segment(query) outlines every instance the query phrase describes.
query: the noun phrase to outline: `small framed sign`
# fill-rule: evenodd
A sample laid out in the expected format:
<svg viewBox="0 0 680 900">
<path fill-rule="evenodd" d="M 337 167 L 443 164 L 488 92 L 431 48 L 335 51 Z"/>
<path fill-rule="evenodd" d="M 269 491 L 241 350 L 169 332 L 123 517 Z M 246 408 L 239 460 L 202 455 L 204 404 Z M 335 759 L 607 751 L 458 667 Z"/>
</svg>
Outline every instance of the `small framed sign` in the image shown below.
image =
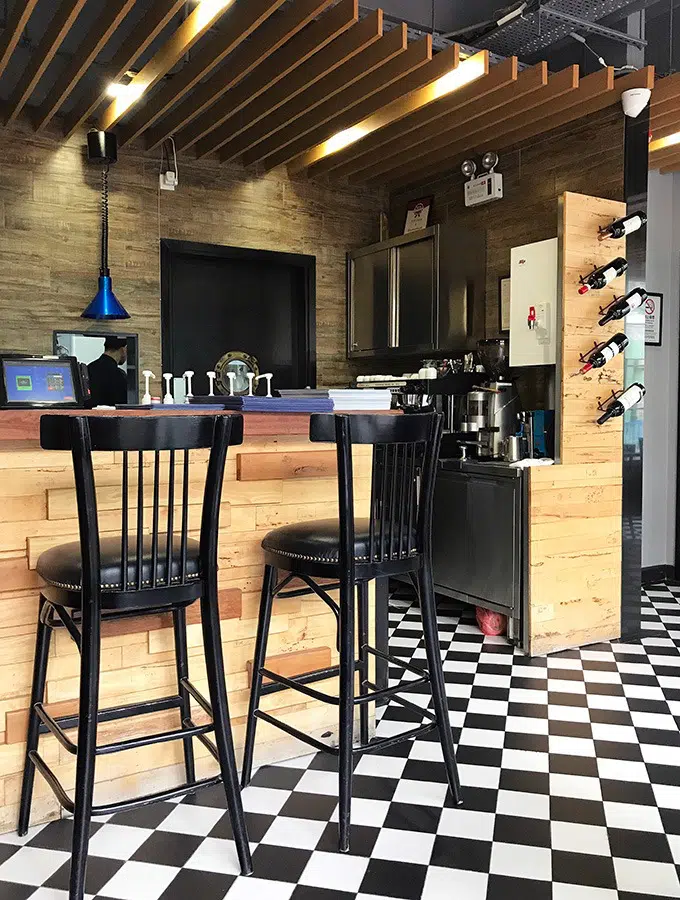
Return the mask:
<svg viewBox="0 0 680 900">
<path fill-rule="evenodd" d="M 647 299 L 644 304 L 645 318 L 645 345 L 650 346 L 661 346 L 662 340 L 663 295 L 659 293 L 648 292 Z"/>
<path fill-rule="evenodd" d="M 434 197 L 431 196 L 411 201 L 408 205 L 404 229 L 404 234 L 423 229 L 428 227 Z"/>
<path fill-rule="evenodd" d="M 501 332 L 509 332 L 510 328 L 511 314 L 510 305 L 511 289 L 511 278 L 509 276 L 499 278 L 499 323 Z"/>
</svg>

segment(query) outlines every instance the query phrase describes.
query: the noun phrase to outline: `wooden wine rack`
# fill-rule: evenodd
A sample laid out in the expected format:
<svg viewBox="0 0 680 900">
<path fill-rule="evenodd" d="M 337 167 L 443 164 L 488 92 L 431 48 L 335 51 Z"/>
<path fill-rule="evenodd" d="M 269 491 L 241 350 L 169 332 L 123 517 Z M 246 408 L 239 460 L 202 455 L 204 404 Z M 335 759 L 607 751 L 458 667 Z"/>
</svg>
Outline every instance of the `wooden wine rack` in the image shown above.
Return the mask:
<svg viewBox="0 0 680 900">
<path fill-rule="evenodd" d="M 623 387 L 623 356 L 616 357 L 603 368 L 572 378 L 582 365 L 580 355 L 623 329 L 621 321 L 598 326 L 600 308 L 625 291 L 625 280 L 621 276 L 605 289 L 579 295 L 579 277 L 619 256 L 625 256 L 625 240 L 598 242 L 598 228 L 626 214 L 625 203 L 566 192 L 559 201 L 561 309 L 558 318 L 561 340 L 557 376 L 557 464 L 551 467 L 530 469 L 529 506 L 529 620 L 530 652 L 534 655 L 619 637 L 621 592 L 622 419 L 611 420 L 605 427 L 597 426 L 598 402 Z"/>
</svg>

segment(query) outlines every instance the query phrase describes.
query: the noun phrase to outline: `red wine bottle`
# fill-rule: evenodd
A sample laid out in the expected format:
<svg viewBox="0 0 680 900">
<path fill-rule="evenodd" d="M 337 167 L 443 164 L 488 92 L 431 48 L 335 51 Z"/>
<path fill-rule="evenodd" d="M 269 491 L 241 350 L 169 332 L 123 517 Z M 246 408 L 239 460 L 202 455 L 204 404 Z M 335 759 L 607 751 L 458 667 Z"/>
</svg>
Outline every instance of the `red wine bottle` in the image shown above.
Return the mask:
<svg viewBox="0 0 680 900">
<path fill-rule="evenodd" d="M 584 278 L 578 292 L 583 295 L 591 290 L 600 290 L 604 288 L 613 280 L 626 272 L 628 265 L 627 261 L 623 257 L 618 257 L 602 267 L 596 269 Z"/>
<path fill-rule="evenodd" d="M 622 319 L 632 311 L 639 308 L 646 300 L 648 296 L 644 288 L 639 287 L 634 289 L 624 296 L 616 299 L 606 310 L 603 317 L 599 322 L 600 327 L 611 321 Z"/>
<path fill-rule="evenodd" d="M 647 223 L 647 214 L 643 211 L 636 211 L 626 216 L 616 220 L 609 225 L 600 229 L 599 238 L 600 242 L 608 238 L 619 239 L 640 229 Z"/>
<path fill-rule="evenodd" d="M 634 383 L 609 404 L 606 408 L 603 414 L 597 421 L 599 425 L 603 425 L 611 418 L 622 416 L 626 411 L 641 401 L 645 395 L 646 391 L 645 386 L 640 383 Z"/>
<path fill-rule="evenodd" d="M 580 369 L 578 374 L 584 374 L 595 368 L 601 368 L 608 362 L 625 350 L 629 343 L 628 337 L 622 333 L 617 333 L 603 345 L 597 348 L 591 353 L 583 367 Z"/>
</svg>

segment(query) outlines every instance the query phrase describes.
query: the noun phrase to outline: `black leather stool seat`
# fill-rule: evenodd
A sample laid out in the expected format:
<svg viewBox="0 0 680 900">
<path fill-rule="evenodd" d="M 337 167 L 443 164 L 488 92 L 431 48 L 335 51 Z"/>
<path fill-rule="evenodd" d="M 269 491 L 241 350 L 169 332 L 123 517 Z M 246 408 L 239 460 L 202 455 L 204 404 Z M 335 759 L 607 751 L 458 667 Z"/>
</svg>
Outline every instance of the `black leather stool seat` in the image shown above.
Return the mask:
<svg viewBox="0 0 680 900">
<path fill-rule="evenodd" d="M 294 559 L 319 563 L 339 564 L 339 526 L 337 517 L 330 519 L 306 521 L 280 527 L 269 532 L 262 541 L 262 547 L 265 551 Z M 369 558 L 369 519 L 356 519 L 355 524 L 355 560 L 366 562 Z"/>
<path fill-rule="evenodd" d="M 36 568 L 39 575 L 50 585 L 68 592 L 79 592 L 82 587 L 82 571 L 80 543 L 76 541 L 51 548 L 40 555 Z M 101 588 L 103 593 L 123 591 L 121 540 L 118 536 L 101 538 L 100 545 L 101 567 Z M 197 540 L 187 539 L 186 573 L 188 581 L 200 582 L 199 561 L 199 544 Z M 152 588 L 152 538 L 148 534 L 143 541 L 142 589 Z M 133 536 L 128 545 L 127 590 L 137 590 L 136 575 L 137 540 Z M 166 535 L 158 534 L 157 577 L 157 587 L 166 587 Z M 171 586 L 181 582 L 181 536 L 174 536 L 171 571 Z M 107 607 L 106 597 L 102 596 L 102 607 Z"/>
</svg>

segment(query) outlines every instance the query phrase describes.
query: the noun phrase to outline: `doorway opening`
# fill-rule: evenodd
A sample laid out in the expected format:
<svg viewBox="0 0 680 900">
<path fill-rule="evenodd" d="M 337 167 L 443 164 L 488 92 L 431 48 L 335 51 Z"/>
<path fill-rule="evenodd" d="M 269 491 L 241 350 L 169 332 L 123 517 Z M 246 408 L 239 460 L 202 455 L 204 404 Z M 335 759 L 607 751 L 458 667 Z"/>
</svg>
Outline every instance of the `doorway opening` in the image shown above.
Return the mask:
<svg viewBox="0 0 680 900">
<path fill-rule="evenodd" d="M 236 351 L 248 354 L 257 360 L 260 373 L 273 372 L 273 388 L 316 387 L 315 318 L 315 256 L 171 240 L 161 240 L 162 370 L 179 375 L 188 370 L 194 371 L 194 394 L 208 394 L 207 371 L 214 370 L 217 363 L 225 354 Z M 259 392 L 264 392 L 265 386 L 262 380 Z"/>
</svg>

